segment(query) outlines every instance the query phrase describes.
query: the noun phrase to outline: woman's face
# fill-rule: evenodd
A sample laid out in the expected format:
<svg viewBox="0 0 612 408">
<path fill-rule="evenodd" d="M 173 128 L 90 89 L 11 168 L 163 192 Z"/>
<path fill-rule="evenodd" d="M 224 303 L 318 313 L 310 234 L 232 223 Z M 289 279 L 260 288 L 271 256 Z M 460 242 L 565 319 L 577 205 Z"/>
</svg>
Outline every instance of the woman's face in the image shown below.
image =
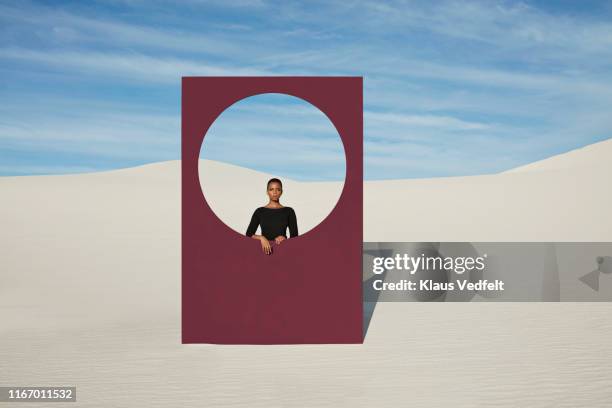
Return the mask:
<svg viewBox="0 0 612 408">
<path fill-rule="evenodd" d="M 271 201 L 278 201 L 280 198 L 282 194 L 282 188 L 280 184 L 276 182 L 273 182 L 269 184 L 267 191 L 268 196 Z"/>
</svg>

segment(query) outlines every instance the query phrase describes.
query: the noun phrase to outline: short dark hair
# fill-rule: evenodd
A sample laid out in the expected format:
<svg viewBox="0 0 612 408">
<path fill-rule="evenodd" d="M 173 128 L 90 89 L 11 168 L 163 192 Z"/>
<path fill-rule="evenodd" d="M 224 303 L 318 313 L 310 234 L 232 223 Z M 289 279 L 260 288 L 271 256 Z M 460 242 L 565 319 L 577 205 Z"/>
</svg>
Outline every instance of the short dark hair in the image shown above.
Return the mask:
<svg viewBox="0 0 612 408">
<path fill-rule="evenodd" d="M 269 185 L 274 182 L 278 183 L 279 184 L 280 184 L 282 190 L 282 183 L 280 179 L 276 178 L 273 178 L 271 179 L 267 182 L 267 188 L 269 188 Z"/>
</svg>

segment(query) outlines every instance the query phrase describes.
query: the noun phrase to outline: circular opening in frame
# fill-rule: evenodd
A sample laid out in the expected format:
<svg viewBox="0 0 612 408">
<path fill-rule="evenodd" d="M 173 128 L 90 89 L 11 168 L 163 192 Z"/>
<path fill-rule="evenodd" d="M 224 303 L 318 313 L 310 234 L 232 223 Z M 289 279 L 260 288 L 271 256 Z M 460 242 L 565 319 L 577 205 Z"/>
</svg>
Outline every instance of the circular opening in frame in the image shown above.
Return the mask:
<svg viewBox="0 0 612 408">
<path fill-rule="evenodd" d="M 261 235 L 265 236 L 268 240 L 289 239 L 306 234 L 325 220 L 336 206 L 342 192 L 346 175 L 346 158 L 342 141 L 335 127 L 328 117 L 316 107 L 302 99 L 284 94 L 268 93 L 248 97 L 235 103 L 223 111 L 207 131 L 200 150 L 199 179 L 204 198 L 217 217 L 228 227 L 246 238 Z"/>
</svg>

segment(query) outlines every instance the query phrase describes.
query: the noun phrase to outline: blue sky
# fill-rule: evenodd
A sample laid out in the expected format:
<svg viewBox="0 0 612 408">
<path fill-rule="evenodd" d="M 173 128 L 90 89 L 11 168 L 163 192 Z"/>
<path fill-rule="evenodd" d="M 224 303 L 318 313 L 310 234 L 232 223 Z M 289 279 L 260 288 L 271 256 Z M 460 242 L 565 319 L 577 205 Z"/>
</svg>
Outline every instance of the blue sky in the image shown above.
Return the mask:
<svg viewBox="0 0 612 408">
<path fill-rule="evenodd" d="M 98 171 L 180 158 L 180 76 L 186 75 L 364 75 L 365 179 L 381 179 L 472 175 L 498 172 L 612 137 L 612 8 L 604 2 L 483 2 L 448 1 L 432 2 L 340 1 L 336 2 L 202 1 L 113 0 L 88 2 L 0 2 L 0 175 L 55 174 Z"/>
<path fill-rule="evenodd" d="M 309 103 L 299 98 L 287 95 L 268 93 L 242 99 L 225 110 L 210 127 L 206 133 L 201 150 L 200 158 L 228 162 L 268 173 L 274 176 L 303 181 L 331 181 L 344 180 L 346 172 L 345 155 L 342 143 L 336 128 L 325 114 Z"/>
</svg>

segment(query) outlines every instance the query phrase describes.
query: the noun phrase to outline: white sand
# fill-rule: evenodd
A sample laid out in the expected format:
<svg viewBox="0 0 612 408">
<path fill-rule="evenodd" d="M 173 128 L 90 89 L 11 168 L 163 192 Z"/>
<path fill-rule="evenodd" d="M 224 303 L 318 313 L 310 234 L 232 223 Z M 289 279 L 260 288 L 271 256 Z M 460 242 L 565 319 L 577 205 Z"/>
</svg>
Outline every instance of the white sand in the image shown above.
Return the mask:
<svg viewBox="0 0 612 408">
<path fill-rule="evenodd" d="M 0 272 L 0 385 L 76 385 L 79 403 L 66 406 L 194 406 L 249 406 L 368 407 L 391 406 L 609 407 L 612 396 L 612 354 L 608 348 L 612 339 L 612 306 L 608 303 L 467 303 L 463 304 L 381 303 L 377 307 L 364 345 L 338 346 L 221 346 L 180 344 L 180 163 L 173 161 L 108 172 L 74 175 L 0 178 Z M 572 153 L 566 165 L 535 171 L 527 170 L 487 176 L 365 183 L 365 241 L 612 241 L 612 195 L 609 186 L 612 162 L 591 159 L 612 145 L 608 140 L 598 148 Z"/>
</svg>

